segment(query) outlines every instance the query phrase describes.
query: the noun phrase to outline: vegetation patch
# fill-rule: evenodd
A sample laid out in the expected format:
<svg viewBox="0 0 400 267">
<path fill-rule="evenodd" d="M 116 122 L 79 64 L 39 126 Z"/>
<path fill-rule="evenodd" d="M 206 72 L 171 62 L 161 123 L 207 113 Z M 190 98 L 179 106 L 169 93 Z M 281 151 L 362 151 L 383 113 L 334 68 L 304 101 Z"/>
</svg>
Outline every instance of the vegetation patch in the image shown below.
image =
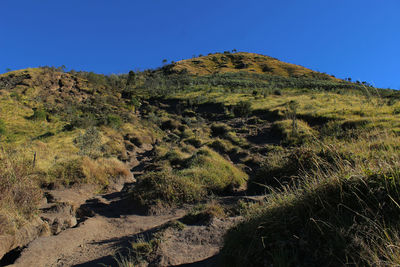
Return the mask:
<svg viewBox="0 0 400 267">
<path fill-rule="evenodd" d="M 74 159 L 61 161 L 54 164 L 50 169 L 45 177 L 41 178 L 42 182 L 42 186 L 48 187 L 61 186 L 69 187 L 75 184 L 83 184 L 85 183 L 96 184 L 104 188 L 112 182 L 117 180 L 120 178 L 125 178 L 130 176 L 130 171 L 125 164 L 114 158 L 100 158 L 95 160 L 85 156 L 81 157 L 78 157 Z"/>
<path fill-rule="evenodd" d="M 247 179 L 247 175 L 217 153 L 209 149 L 204 148 L 196 152 L 190 157 L 184 160 L 182 164 L 184 167 L 180 169 L 171 169 L 165 168 L 161 171 L 147 173 L 139 177 L 137 185 L 132 193 L 134 200 L 145 206 L 160 205 L 164 206 L 179 205 L 186 203 L 195 203 L 205 199 L 212 194 L 222 194 L 238 188 L 245 183 Z"/>
<path fill-rule="evenodd" d="M 214 201 L 210 201 L 209 203 L 196 205 L 190 212 L 181 219 L 179 220 L 183 223 L 187 225 L 194 225 L 198 224 L 199 225 L 206 224 L 210 223 L 211 219 L 214 218 L 224 218 L 227 216 L 224 209 L 221 205 Z"/>
<path fill-rule="evenodd" d="M 276 266 L 338 266 L 349 265 L 364 266 L 372 264 L 377 266 L 398 265 L 400 252 L 398 248 L 399 243 L 398 232 L 400 228 L 398 206 L 400 199 L 398 188 L 399 175 L 397 171 L 384 174 L 375 174 L 347 179 L 336 173 L 332 172 L 318 175 L 325 175 L 325 180 L 315 176 L 313 182 L 308 180 L 302 190 L 290 189 L 280 192 L 273 192 L 262 206 L 257 205 L 248 216 L 246 221 L 233 228 L 226 237 L 225 246 L 222 253 L 225 266 L 261 266 L 266 263 Z"/>
<path fill-rule="evenodd" d="M 42 197 L 42 194 L 36 182 L 36 174 L 34 169 L 32 160 L 26 159 L 18 150 L 2 147 L 0 150 L 0 229 L 0 235 L 7 234 L 12 234 L 34 216 L 37 211 L 37 207 Z"/>
<path fill-rule="evenodd" d="M 313 130 L 305 121 L 297 120 L 285 120 L 274 122 L 273 126 L 273 130 L 275 134 L 281 137 L 281 143 L 289 145 L 298 145 L 304 143 L 313 139 L 316 135 L 316 131 Z"/>
</svg>

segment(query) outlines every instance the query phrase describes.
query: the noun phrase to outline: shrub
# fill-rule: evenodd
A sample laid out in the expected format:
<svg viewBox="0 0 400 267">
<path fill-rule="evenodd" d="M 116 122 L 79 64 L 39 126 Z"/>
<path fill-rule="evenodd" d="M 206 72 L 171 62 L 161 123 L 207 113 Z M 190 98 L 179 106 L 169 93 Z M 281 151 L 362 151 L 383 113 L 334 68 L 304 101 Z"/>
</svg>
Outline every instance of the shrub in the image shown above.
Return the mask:
<svg viewBox="0 0 400 267">
<path fill-rule="evenodd" d="M 180 205 L 186 203 L 194 203 L 206 199 L 211 193 L 218 194 L 228 192 L 243 185 L 247 179 L 247 175 L 217 153 L 209 149 L 201 149 L 189 158 L 183 161 L 178 155 L 166 154 L 167 158 L 174 158 L 178 157 L 181 165 L 180 169 L 170 169 L 163 166 L 162 171 L 157 171 L 149 172 L 139 177 L 135 190 L 132 194 L 135 201 L 148 208 L 156 205 L 169 206 Z"/>
<path fill-rule="evenodd" d="M 230 142 L 225 140 L 218 139 L 209 144 L 208 146 L 212 148 L 216 151 L 220 153 L 225 153 L 225 154 L 231 151 L 234 147 Z"/>
<path fill-rule="evenodd" d="M 200 148 L 202 145 L 202 140 L 198 139 L 199 138 L 191 137 L 193 138 L 186 139 L 184 142 L 187 144 L 189 144 L 197 148 Z"/>
<path fill-rule="evenodd" d="M 240 187 L 247 179 L 247 174 L 240 170 L 217 153 L 209 149 L 205 148 L 198 151 L 191 157 L 187 159 L 185 164 L 187 168 L 179 171 L 180 175 L 188 178 L 202 184 L 207 188 L 209 192 L 219 193 L 228 192 L 235 188 Z"/>
<path fill-rule="evenodd" d="M 134 96 L 132 96 L 131 99 L 131 104 L 134 108 L 136 112 L 141 106 L 143 104 Z"/>
<path fill-rule="evenodd" d="M 131 175 L 129 169 L 120 161 L 114 158 L 101 158 L 94 160 L 86 156 L 74 159 L 61 161 L 52 166 L 49 172 L 49 176 L 50 180 L 48 181 L 57 185 L 70 186 L 77 184 L 82 184 L 86 183 L 99 185 L 103 187 L 107 186 L 112 181 L 122 177 L 127 177 Z"/>
<path fill-rule="evenodd" d="M 211 132 L 212 136 L 216 137 L 219 136 L 221 137 L 226 135 L 229 131 L 230 129 L 228 125 L 220 123 L 216 124 L 212 124 L 211 127 Z"/>
<path fill-rule="evenodd" d="M 70 185 L 84 183 L 85 175 L 83 171 L 81 158 L 77 158 L 75 159 L 66 160 L 55 163 L 50 169 L 49 172 L 49 178 L 50 178 L 48 182 L 53 183 L 57 185 L 72 186 Z"/>
<path fill-rule="evenodd" d="M 169 150 L 161 159 L 168 160 L 171 166 L 176 165 L 180 165 L 184 162 L 182 153 L 179 151 L 175 149 L 171 149 L 173 150 Z"/>
<path fill-rule="evenodd" d="M 41 121 L 47 120 L 46 119 L 47 115 L 45 110 L 41 108 L 36 108 L 35 110 L 34 108 L 34 113 L 31 117 L 32 120 Z"/>
<path fill-rule="evenodd" d="M 240 101 L 238 104 L 233 107 L 233 112 L 236 117 L 246 117 L 250 115 L 252 111 L 251 104 L 249 101 Z"/>
<path fill-rule="evenodd" d="M 129 168 L 124 164 L 120 161 L 115 158 L 101 158 L 94 160 L 88 157 L 84 157 L 82 160 L 82 171 L 85 176 L 85 182 L 88 183 L 96 184 L 100 185 L 104 187 L 110 184 L 111 181 L 116 181 L 120 178 L 128 178 L 131 174 Z"/>
<path fill-rule="evenodd" d="M 79 149 L 81 155 L 86 155 L 92 157 L 98 157 L 100 153 L 101 136 L 99 131 L 94 127 L 91 127 L 86 130 L 82 135 L 82 133 L 74 140 L 76 145 Z"/>
<path fill-rule="evenodd" d="M 120 128 L 123 122 L 122 121 L 121 117 L 115 114 L 111 114 L 107 116 L 107 125 L 111 127 L 116 129 Z"/>
<path fill-rule="evenodd" d="M 269 153 L 264 165 L 259 169 L 249 182 L 248 187 L 248 193 L 257 194 L 268 192 L 273 188 L 280 188 L 284 186 L 295 184 L 300 174 L 304 172 L 310 172 L 320 167 L 324 164 L 323 160 L 313 151 L 310 149 L 301 147 L 293 150 L 289 153 L 285 153 L 284 151 L 277 151 Z"/>
<path fill-rule="evenodd" d="M 288 145 L 299 145 L 309 141 L 317 135 L 316 131 L 311 128 L 307 123 L 301 120 L 296 120 L 296 130 L 293 129 L 293 120 L 287 119 L 288 120 L 277 121 L 273 123 L 272 127 L 274 134 L 280 136 L 282 143 Z"/>
<path fill-rule="evenodd" d="M 181 125 L 180 124 L 178 121 L 174 120 L 167 120 L 163 122 L 162 121 L 161 128 L 161 129 L 166 130 L 172 130 L 179 129 L 177 128 Z"/>
<path fill-rule="evenodd" d="M 163 205 L 170 205 L 186 203 L 193 203 L 199 201 L 205 197 L 207 192 L 203 186 L 189 179 L 185 179 L 167 170 L 159 172 L 149 172 L 140 177 L 136 186 L 136 190 L 132 192 L 134 200 L 138 201 L 140 204 L 148 207 L 155 204 L 159 201 L 162 201 Z"/>
<path fill-rule="evenodd" d="M 206 224 L 210 223 L 211 219 L 214 218 L 222 218 L 226 217 L 226 214 L 222 206 L 215 201 L 211 201 L 206 204 L 200 204 L 194 207 L 188 214 L 183 217 L 180 221 L 188 225 L 202 224 Z"/>
<path fill-rule="evenodd" d="M 6 131 L 6 126 L 4 121 L 0 119 L 0 136 L 3 135 L 5 135 Z"/>
</svg>

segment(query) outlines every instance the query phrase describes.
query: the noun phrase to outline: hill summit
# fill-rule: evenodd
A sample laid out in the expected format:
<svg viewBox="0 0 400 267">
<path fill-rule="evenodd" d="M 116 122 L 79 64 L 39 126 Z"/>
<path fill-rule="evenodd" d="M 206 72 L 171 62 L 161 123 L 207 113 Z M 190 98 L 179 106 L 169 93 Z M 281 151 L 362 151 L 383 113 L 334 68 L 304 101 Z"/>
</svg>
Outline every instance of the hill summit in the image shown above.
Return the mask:
<svg viewBox="0 0 400 267">
<path fill-rule="evenodd" d="M 186 73 L 194 75 L 204 75 L 220 73 L 237 72 L 246 72 L 263 74 L 268 74 L 285 77 L 294 77 L 298 78 L 302 77 L 307 78 L 313 78 L 330 80 L 331 79 L 336 79 L 332 76 L 323 73 L 317 72 L 301 66 L 284 62 L 272 57 L 254 53 L 243 52 L 231 53 L 224 52 L 226 53 L 217 53 L 179 61 L 163 67 L 174 73 Z"/>
</svg>

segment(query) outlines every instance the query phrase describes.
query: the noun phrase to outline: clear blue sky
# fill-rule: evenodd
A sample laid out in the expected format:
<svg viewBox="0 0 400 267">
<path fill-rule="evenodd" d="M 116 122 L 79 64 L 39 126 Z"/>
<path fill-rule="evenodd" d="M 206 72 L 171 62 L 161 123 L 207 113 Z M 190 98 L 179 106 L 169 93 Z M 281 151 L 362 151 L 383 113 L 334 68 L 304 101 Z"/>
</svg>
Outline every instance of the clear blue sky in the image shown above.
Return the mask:
<svg viewBox="0 0 400 267">
<path fill-rule="evenodd" d="M 347 77 L 370 82 L 379 87 L 400 88 L 400 0 L 282 0 L 278 1 L 264 0 L 229 1 L 215 0 L 196 1 L 192 0 L 41 0 L 1 0 L 0 9 L 0 74 L 8 68 L 15 69 L 47 65 L 54 66 L 66 65 L 68 69 L 95 71 L 101 73 L 124 73 L 130 70 L 160 67 L 162 59 L 178 61 L 195 55 L 234 49 L 268 55 L 284 61 L 301 65 L 342 78 Z"/>
</svg>

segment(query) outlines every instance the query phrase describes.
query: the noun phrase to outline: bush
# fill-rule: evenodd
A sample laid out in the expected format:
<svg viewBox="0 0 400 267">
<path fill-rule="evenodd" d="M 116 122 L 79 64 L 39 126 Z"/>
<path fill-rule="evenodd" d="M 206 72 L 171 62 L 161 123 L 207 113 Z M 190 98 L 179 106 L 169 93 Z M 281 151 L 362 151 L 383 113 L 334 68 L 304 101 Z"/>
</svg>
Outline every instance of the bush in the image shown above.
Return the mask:
<svg viewBox="0 0 400 267">
<path fill-rule="evenodd" d="M 310 149 L 304 148 L 301 147 L 293 150 L 289 153 L 285 153 L 282 151 L 273 152 L 269 153 L 268 157 L 265 161 L 265 163 L 256 173 L 249 182 L 248 187 L 248 192 L 252 194 L 258 194 L 268 192 L 273 188 L 281 188 L 284 186 L 295 184 L 300 174 L 304 172 L 310 172 L 323 165 L 323 161 L 315 152 Z"/>
<path fill-rule="evenodd" d="M 0 119 L 0 136 L 3 135 L 5 135 L 6 131 L 6 126 L 4 121 Z"/>
<path fill-rule="evenodd" d="M 171 150 L 170 150 L 161 158 L 164 160 L 170 161 L 169 162 L 171 166 L 177 165 L 181 165 L 184 162 L 182 153 L 180 151 L 173 149 Z"/>
<path fill-rule="evenodd" d="M 187 144 L 189 144 L 197 148 L 200 148 L 202 145 L 202 140 L 201 140 L 197 138 L 193 137 L 193 138 L 186 139 L 184 142 Z"/>
<path fill-rule="evenodd" d="M 162 121 L 161 128 L 161 129 L 166 130 L 172 130 L 179 129 L 177 128 L 181 125 L 180 124 L 178 121 L 174 120 L 167 120 L 163 122 Z"/>
<path fill-rule="evenodd" d="M 205 148 L 198 151 L 191 157 L 186 160 L 186 169 L 180 170 L 179 174 L 204 185 L 208 190 L 208 192 L 218 193 L 229 192 L 235 188 L 239 187 L 246 181 L 248 176 L 242 171 L 229 162 L 219 154 L 209 149 Z"/>
<path fill-rule="evenodd" d="M 110 181 L 115 180 L 121 177 L 127 177 L 131 174 L 128 168 L 120 161 L 114 158 L 101 158 L 94 160 L 85 156 L 74 159 L 62 161 L 58 162 L 52 166 L 49 172 L 49 176 L 50 180 L 46 183 L 53 183 L 56 185 L 71 186 L 75 184 L 83 184 L 87 183 L 92 184 L 96 184 L 104 187 L 108 185 Z"/>
<path fill-rule="evenodd" d="M 180 205 L 186 203 L 194 203 L 206 199 L 211 193 L 218 194 L 228 192 L 243 185 L 247 179 L 247 175 L 217 153 L 209 149 L 201 149 L 189 158 L 184 161 L 177 153 L 167 153 L 166 157 L 172 162 L 171 158 L 175 161 L 179 161 L 180 169 L 170 169 L 162 165 L 162 171 L 155 171 L 147 173 L 139 177 L 138 182 L 133 193 L 133 199 L 145 207 L 150 208 L 155 205 L 168 206 Z"/>
<path fill-rule="evenodd" d="M 208 146 L 212 148 L 216 151 L 220 153 L 225 153 L 225 154 L 231 151 L 234 147 L 230 142 L 225 140 L 218 139 L 209 144 Z"/>
<path fill-rule="evenodd" d="M 107 125 L 111 127 L 116 129 L 120 128 L 123 122 L 122 121 L 121 117 L 115 114 L 111 114 L 107 116 Z"/>
<path fill-rule="evenodd" d="M 116 181 L 120 178 L 126 178 L 132 175 L 128 167 L 120 161 L 115 158 L 101 158 L 94 160 L 87 157 L 82 158 L 82 170 L 85 177 L 85 182 L 87 183 L 96 184 L 100 185 L 104 187 L 110 184 L 111 181 Z"/>
<path fill-rule="evenodd" d="M 86 130 L 82 135 L 82 133 L 74 140 L 76 145 L 79 149 L 81 155 L 86 155 L 90 157 L 97 157 L 100 155 L 100 151 L 101 137 L 100 133 L 95 127 L 91 127 Z"/>
<path fill-rule="evenodd" d="M 158 201 L 162 201 L 162 204 L 167 206 L 185 203 L 193 203 L 199 201 L 205 197 L 207 193 L 204 187 L 198 183 L 189 179 L 185 179 L 178 175 L 177 175 L 170 171 L 166 170 L 159 172 L 149 172 L 140 177 L 136 186 L 136 190 L 132 192 L 134 200 L 144 206 L 149 207 L 158 203 Z"/>
<path fill-rule="evenodd" d="M 310 127 L 307 123 L 301 120 L 296 120 L 296 129 L 293 128 L 293 120 L 289 119 L 273 122 L 272 129 L 275 135 L 277 135 L 281 138 L 281 142 L 286 145 L 299 145 L 307 142 L 311 140 L 316 136 L 317 132 Z"/>
<path fill-rule="evenodd" d="M 179 220 L 183 223 L 187 225 L 209 224 L 210 223 L 212 218 L 225 218 L 226 214 L 222 206 L 216 202 L 214 201 L 210 201 L 209 203 L 205 204 L 200 204 L 196 206 L 186 215 L 181 219 Z"/>
<path fill-rule="evenodd" d="M 216 124 L 212 124 L 211 127 L 211 132 L 212 136 L 217 137 L 217 136 L 222 137 L 226 135 L 229 132 L 230 128 L 228 125 L 220 123 Z"/>
<path fill-rule="evenodd" d="M 40 108 L 36 109 L 34 109 L 34 113 L 31 117 L 32 120 L 41 121 L 47 120 L 46 119 L 47 115 L 45 110 Z"/>
<path fill-rule="evenodd" d="M 48 182 L 53 183 L 57 185 L 72 186 L 70 185 L 84 183 L 85 177 L 86 177 L 83 171 L 82 164 L 82 159 L 80 158 L 68 160 L 58 162 L 51 167 L 49 171 L 49 178 L 50 178 Z"/>
<path fill-rule="evenodd" d="M 249 101 L 240 101 L 238 104 L 233 107 L 233 112 L 236 117 L 246 117 L 250 115 L 252 111 L 251 104 Z"/>
</svg>

